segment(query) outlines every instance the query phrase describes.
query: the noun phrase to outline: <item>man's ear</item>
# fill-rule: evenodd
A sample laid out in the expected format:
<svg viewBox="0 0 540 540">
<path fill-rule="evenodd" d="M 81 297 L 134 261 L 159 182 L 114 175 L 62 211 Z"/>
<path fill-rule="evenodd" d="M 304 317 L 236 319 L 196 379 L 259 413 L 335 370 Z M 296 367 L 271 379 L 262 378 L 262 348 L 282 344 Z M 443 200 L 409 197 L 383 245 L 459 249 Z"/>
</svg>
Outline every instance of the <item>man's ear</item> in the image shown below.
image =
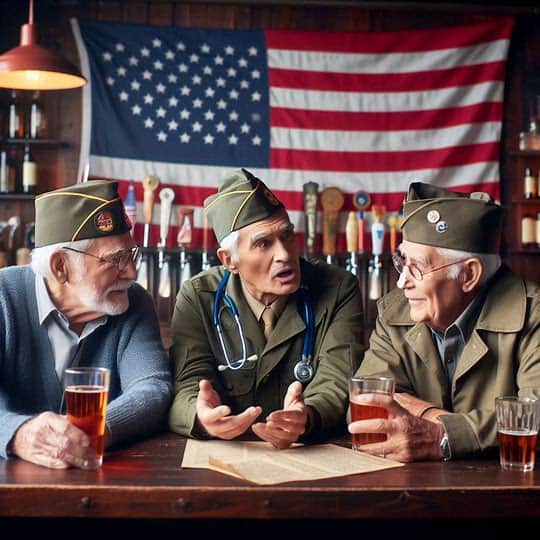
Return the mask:
<svg viewBox="0 0 540 540">
<path fill-rule="evenodd" d="M 232 273 L 238 273 L 238 271 L 235 263 L 233 262 L 232 257 L 229 251 L 225 249 L 220 247 L 217 251 L 217 255 L 220 261 L 224 267 Z"/>
<path fill-rule="evenodd" d="M 67 254 L 60 251 L 55 251 L 51 256 L 49 262 L 49 267 L 51 272 L 51 276 L 60 284 L 63 284 L 67 282 L 69 278 L 68 258 Z"/>
<path fill-rule="evenodd" d="M 470 259 L 466 260 L 463 266 L 462 281 L 462 290 L 467 293 L 472 292 L 477 288 L 480 281 L 483 275 L 484 271 L 482 264 L 479 259 L 475 258 Z"/>
</svg>

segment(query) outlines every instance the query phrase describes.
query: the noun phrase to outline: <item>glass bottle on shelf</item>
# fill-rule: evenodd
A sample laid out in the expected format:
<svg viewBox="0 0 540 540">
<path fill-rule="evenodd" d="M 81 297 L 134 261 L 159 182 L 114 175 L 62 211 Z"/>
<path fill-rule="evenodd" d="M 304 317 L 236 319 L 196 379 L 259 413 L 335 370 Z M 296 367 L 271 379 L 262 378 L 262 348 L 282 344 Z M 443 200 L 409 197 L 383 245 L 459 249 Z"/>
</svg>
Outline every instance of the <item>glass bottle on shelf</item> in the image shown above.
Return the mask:
<svg viewBox="0 0 540 540">
<path fill-rule="evenodd" d="M 528 248 L 536 243 L 536 219 L 529 215 L 527 215 L 522 218 L 521 225 L 521 242 L 524 247 Z"/>
<path fill-rule="evenodd" d="M 36 194 L 37 166 L 31 154 L 29 145 L 25 145 L 23 161 L 22 168 L 22 192 L 28 194 Z"/>
<path fill-rule="evenodd" d="M 533 175 L 531 167 L 526 167 L 524 175 L 524 199 L 532 199 L 537 197 L 538 195 L 536 178 Z"/>
<path fill-rule="evenodd" d="M 0 193 L 8 194 L 16 192 L 17 184 L 16 150 L 12 147 L 9 151 L 3 148 L 0 154 Z"/>
<path fill-rule="evenodd" d="M 28 112 L 28 116 L 27 137 L 34 139 L 46 137 L 46 117 L 43 111 L 39 91 L 35 91 L 33 95 Z"/>
<path fill-rule="evenodd" d="M 24 125 L 19 101 L 16 92 L 12 90 L 8 108 L 8 138 L 22 138 L 24 135 Z"/>
</svg>

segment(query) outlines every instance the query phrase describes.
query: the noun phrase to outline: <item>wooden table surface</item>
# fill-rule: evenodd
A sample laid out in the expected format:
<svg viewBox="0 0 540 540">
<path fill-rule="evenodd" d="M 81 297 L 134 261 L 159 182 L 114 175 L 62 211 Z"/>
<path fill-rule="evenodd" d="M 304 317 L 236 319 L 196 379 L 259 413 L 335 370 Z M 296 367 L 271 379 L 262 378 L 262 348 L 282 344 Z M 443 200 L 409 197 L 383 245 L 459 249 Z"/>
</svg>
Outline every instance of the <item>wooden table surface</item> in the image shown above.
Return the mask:
<svg viewBox="0 0 540 540">
<path fill-rule="evenodd" d="M 540 518 L 540 473 L 536 470 L 530 473 L 502 471 L 496 458 L 481 460 L 459 460 L 447 462 L 422 462 L 384 471 L 309 482 L 299 482 L 269 486 L 259 486 L 212 471 L 200 469 L 182 469 L 180 465 L 185 442 L 182 437 L 167 433 L 106 454 L 103 467 L 99 471 L 65 470 L 51 470 L 18 460 L 0 460 L 0 518 L 138 518 L 167 519 L 200 518 L 214 519 L 233 518 L 249 519 L 332 518 L 410 519 L 420 517 L 433 519 Z"/>
</svg>

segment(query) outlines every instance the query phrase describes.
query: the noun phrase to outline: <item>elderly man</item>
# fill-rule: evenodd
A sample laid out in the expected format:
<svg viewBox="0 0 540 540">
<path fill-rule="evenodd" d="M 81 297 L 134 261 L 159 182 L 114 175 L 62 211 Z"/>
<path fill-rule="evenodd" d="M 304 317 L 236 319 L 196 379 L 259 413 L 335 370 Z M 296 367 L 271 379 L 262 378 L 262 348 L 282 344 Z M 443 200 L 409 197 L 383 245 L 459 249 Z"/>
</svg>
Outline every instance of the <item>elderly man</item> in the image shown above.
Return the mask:
<svg viewBox="0 0 540 540">
<path fill-rule="evenodd" d="M 205 211 L 221 246 L 217 253 L 222 265 L 201 273 L 184 284 L 178 296 L 171 328 L 175 366 L 175 397 L 169 419 L 171 429 L 187 436 L 232 439 L 251 429 L 257 436 L 278 448 L 285 448 L 300 439 L 319 438 L 345 428 L 348 380 L 357 367 L 362 355 L 362 319 L 360 295 L 356 279 L 349 272 L 321 263 L 314 264 L 301 260 L 293 227 L 283 206 L 263 182 L 244 169 L 225 177 L 217 194 L 205 200 Z"/>
<path fill-rule="evenodd" d="M 107 419 L 108 444 L 146 435 L 162 427 L 171 400 L 171 382 L 167 358 L 161 344 L 159 329 L 151 298 L 135 282 L 135 264 L 138 254 L 115 182 L 91 181 L 49 192 L 36 198 L 36 245 L 31 266 L 6 268 L 0 271 L 0 323 L 4 337 L 0 350 L 0 456 L 14 456 L 51 468 L 83 467 L 92 468 L 96 463 L 96 456 L 85 433 L 69 423 L 61 411 L 63 370 L 70 366 L 102 366 L 111 370 Z"/>
<path fill-rule="evenodd" d="M 502 265 L 498 254 L 502 211 L 485 193 L 473 193 L 468 196 L 421 183 L 412 183 L 404 206 L 403 242 L 393 262 L 399 274 L 398 287 L 379 301 L 376 327 L 370 339 L 370 345 L 357 376 L 389 376 L 395 379 L 397 393 L 391 398 L 384 395 L 367 394 L 361 402 L 387 408 L 388 420 L 364 420 L 351 423 L 348 430 L 353 433 L 386 432 L 386 441 L 362 446 L 365 451 L 402 461 L 449 459 L 453 457 L 480 454 L 497 444 L 494 399 L 500 395 L 540 395 L 540 288 L 524 281 Z"/>
</svg>

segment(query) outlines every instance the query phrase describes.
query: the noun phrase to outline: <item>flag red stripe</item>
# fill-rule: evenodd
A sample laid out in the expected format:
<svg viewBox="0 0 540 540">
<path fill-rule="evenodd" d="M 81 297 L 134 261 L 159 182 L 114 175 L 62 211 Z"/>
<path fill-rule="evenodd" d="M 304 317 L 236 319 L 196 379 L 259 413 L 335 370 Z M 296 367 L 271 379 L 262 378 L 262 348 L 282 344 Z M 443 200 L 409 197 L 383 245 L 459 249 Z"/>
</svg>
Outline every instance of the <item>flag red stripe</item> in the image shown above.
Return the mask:
<svg viewBox="0 0 540 540">
<path fill-rule="evenodd" d="M 285 127 L 307 129 L 320 129 L 350 131 L 385 131 L 429 129 L 472 123 L 495 121 L 500 121 L 502 117 L 502 102 L 486 102 L 462 107 L 416 111 L 380 112 L 355 112 L 308 110 L 271 107 L 271 127 Z"/>
<path fill-rule="evenodd" d="M 446 27 L 443 32 L 440 28 L 415 30 L 415 32 L 405 31 L 379 33 L 290 31 L 270 30 L 265 31 L 267 48 L 272 49 L 283 49 L 305 51 L 350 52 L 376 53 L 426 51 L 468 46 L 497 39 L 509 39 L 512 28 L 512 18 L 501 18 L 494 22 L 465 26 Z"/>
<path fill-rule="evenodd" d="M 466 86 L 489 81 L 504 81 L 505 62 L 501 61 L 449 69 L 433 70 L 418 72 L 396 73 L 344 73 L 309 71 L 273 68 L 269 69 L 269 84 L 273 87 L 314 90 L 348 92 L 391 92 L 414 91 L 448 88 L 455 86 Z"/>
<path fill-rule="evenodd" d="M 481 162 L 498 161 L 499 155 L 499 142 L 487 142 L 432 150 L 381 152 L 348 152 L 275 149 L 271 149 L 271 168 L 303 170 L 374 172 L 415 170 L 456 166 Z"/>
</svg>

